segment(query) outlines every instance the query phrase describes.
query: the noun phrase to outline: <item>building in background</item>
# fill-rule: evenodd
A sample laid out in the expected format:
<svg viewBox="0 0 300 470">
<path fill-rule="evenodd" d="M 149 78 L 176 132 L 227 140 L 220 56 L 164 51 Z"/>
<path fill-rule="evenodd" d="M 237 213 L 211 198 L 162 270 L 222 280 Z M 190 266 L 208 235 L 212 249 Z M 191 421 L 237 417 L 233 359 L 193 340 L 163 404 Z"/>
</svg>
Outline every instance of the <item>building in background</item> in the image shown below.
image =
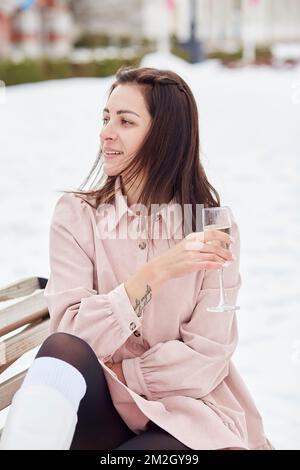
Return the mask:
<svg viewBox="0 0 300 470">
<path fill-rule="evenodd" d="M 300 0 L 196 0 L 196 37 L 204 42 L 206 50 L 211 51 L 218 49 L 230 51 L 239 47 L 247 41 L 254 41 L 258 45 L 271 45 L 277 42 L 300 41 Z M 172 23 L 171 28 L 181 42 L 186 42 L 190 34 L 190 16 L 191 0 L 173 0 Z M 152 37 L 159 37 L 162 33 L 161 13 L 165 8 L 166 1 L 160 0 L 149 1 L 145 0 L 144 4 L 147 11 L 144 27 L 146 34 Z"/>
<path fill-rule="evenodd" d="M 0 58 L 20 54 L 33 57 L 44 54 L 51 57 L 66 56 L 70 53 L 73 43 L 80 35 L 90 33 L 103 33 L 113 37 L 130 36 L 133 42 L 143 37 L 152 40 L 158 45 L 166 47 L 170 34 L 175 34 L 182 45 L 189 40 L 191 28 L 191 0 L 0 0 Z M 195 35 L 203 44 L 206 52 L 217 50 L 234 51 L 242 46 L 250 57 L 255 46 L 270 46 L 277 42 L 300 41 L 300 0 L 196 0 Z"/>
<path fill-rule="evenodd" d="M 35 58 L 44 55 L 50 57 L 59 57 L 68 55 L 72 48 L 73 40 L 73 22 L 68 0 L 1 0 L 0 5 L 0 56 L 20 58 L 27 57 Z"/>
<path fill-rule="evenodd" d="M 144 34 L 143 15 L 144 6 L 147 2 L 143 0 L 71 0 L 70 5 L 72 11 L 77 34 L 90 33 L 103 33 L 108 35 L 117 36 L 127 35 L 135 38 L 139 38 Z"/>
</svg>

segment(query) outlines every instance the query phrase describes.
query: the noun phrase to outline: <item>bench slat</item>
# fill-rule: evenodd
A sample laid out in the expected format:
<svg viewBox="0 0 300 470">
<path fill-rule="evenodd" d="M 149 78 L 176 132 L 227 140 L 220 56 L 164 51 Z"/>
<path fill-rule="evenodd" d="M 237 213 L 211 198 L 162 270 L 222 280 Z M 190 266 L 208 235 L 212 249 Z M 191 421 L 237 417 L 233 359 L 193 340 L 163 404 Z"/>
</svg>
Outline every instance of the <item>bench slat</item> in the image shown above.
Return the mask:
<svg viewBox="0 0 300 470">
<path fill-rule="evenodd" d="M 11 404 L 12 399 L 17 390 L 19 389 L 27 373 L 28 369 L 28 368 L 11 378 L 1 384 L 0 385 L 0 410 L 2 410 Z"/>
<path fill-rule="evenodd" d="M 19 281 L 10 284 L 0 289 L 0 302 L 3 301 L 12 299 L 28 295 L 35 291 L 37 289 L 43 289 L 47 283 L 47 279 L 38 277 L 33 277 L 20 279 Z"/>
<path fill-rule="evenodd" d="M 0 343 L 0 366 L 9 365 L 30 349 L 32 349 L 42 343 L 45 338 L 49 335 L 49 319 L 45 318 L 44 320 L 31 324 L 21 332 L 7 339 Z"/>
<path fill-rule="evenodd" d="M 44 317 L 48 315 L 48 310 L 47 305 L 45 301 L 44 295 L 43 295 L 45 291 L 41 290 L 26 298 L 19 302 L 0 310 L 0 336 L 1 336 L 29 323 L 31 323 Z"/>
</svg>

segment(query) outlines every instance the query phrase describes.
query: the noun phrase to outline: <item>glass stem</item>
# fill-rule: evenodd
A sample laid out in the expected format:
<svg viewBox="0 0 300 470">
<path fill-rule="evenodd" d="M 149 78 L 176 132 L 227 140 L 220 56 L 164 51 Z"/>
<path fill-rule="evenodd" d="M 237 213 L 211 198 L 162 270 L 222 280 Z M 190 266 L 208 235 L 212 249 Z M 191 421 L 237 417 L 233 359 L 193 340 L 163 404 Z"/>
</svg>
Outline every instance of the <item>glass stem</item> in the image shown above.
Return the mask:
<svg viewBox="0 0 300 470">
<path fill-rule="evenodd" d="M 220 295 L 219 306 L 221 306 L 225 304 L 225 295 L 223 283 L 223 268 L 222 268 L 218 270 L 219 274 L 219 287 Z"/>
</svg>

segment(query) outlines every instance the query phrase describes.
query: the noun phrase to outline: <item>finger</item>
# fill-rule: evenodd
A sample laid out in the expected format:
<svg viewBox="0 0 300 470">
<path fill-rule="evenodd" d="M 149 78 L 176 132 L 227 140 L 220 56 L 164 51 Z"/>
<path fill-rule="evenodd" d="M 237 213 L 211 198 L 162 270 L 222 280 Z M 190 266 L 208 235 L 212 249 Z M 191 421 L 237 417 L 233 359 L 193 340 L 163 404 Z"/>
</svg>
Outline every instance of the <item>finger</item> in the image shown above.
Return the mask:
<svg viewBox="0 0 300 470">
<path fill-rule="evenodd" d="M 205 243 L 201 251 L 203 253 L 210 253 L 215 254 L 225 259 L 226 260 L 231 260 L 235 259 L 235 257 L 231 251 L 226 249 L 219 246 L 214 245 L 206 243 Z"/>
<path fill-rule="evenodd" d="M 235 240 L 229 235 L 219 230 L 205 230 L 207 231 L 197 232 L 192 232 L 185 237 L 187 241 L 200 242 L 204 242 L 216 240 L 223 242 L 227 244 L 235 243 Z"/>
<path fill-rule="evenodd" d="M 186 236 L 186 240 L 202 242 L 204 242 L 204 232 L 192 232 Z"/>
<path fill-rule="evenodd" d="M 203 249 L 204 247 L 204 243 L 200 241 L 187 241 L 185 245 L 185 249 L 190 250 L 196 250 L 198 251 Z"/>
<path fill-rule="evenodd" d="M 234 257 L 232 253 L 228 250 L 218 247 L 200 242 L 192 241 L 187 241 L 185 245 L 185 249 L 189 251 L 189 250 L 194 251 L 201 251 L 202 254 L 207 253 L 213 254 L 214 255 L 218 255 L 218 257 L 225 260 L 225 261 L 234 259 Z"/>
<path fill-rule="evenodd" d="M 204 231 L 204 242 L 215 240 L 216 240 L 220 241 L 229 245 L 229 244 L 234 242 L 234 239 L 229 235 L 219 230 L 208 230 Z"/>
<path fill-rule="evenodd" d="M 224 258 L 219 256 L 215 254 L 203 253 L 200 254 L 202 255 L 195 255 L 194 260 L 197 262 L 214 262 L 224 264 L 227 260 L 227 258 Z"/>
</svg>

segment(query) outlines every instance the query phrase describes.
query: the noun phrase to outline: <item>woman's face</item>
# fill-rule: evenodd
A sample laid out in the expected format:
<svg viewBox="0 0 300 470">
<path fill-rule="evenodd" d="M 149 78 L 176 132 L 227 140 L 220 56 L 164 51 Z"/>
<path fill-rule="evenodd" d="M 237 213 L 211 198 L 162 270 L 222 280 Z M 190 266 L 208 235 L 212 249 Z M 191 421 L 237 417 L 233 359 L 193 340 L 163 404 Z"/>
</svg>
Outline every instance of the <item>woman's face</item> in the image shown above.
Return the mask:
<svg viewBox="0 0 300 470">
<path fill-rule="evenodd" d="M 135 156 L 151 125 L 151 117 L 148 111 L 142 94 L 138 85 L 128 84 L 124 85 L 118 85 L 111 94 L 107 102 L 103 111 L 103 127 L 100 134 L 102 152 L 104 163 L 103 170 L 106 175 L 113 176 L 120 174 L 130 161 Z M 121 154 L 113 155 L 109 153 L 115 150 Z"/>
</svg>

